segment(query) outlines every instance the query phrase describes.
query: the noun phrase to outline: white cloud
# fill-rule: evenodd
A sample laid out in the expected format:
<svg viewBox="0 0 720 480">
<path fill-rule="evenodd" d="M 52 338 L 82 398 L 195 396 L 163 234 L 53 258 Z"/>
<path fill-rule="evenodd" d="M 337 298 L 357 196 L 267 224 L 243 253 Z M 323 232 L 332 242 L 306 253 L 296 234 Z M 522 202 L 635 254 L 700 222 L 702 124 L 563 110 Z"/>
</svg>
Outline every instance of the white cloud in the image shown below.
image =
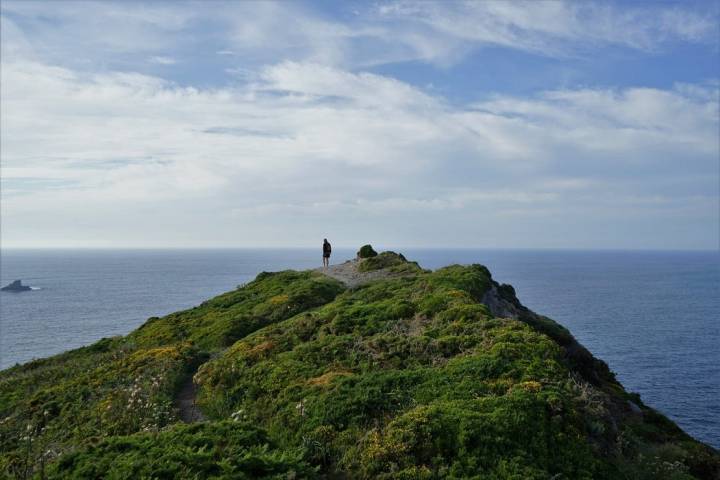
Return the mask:
<svg viewBox="0 0 720 480">
<path fill-rule="evenodd" d="M 50 63 L 78 67 L 90 64 L 96 66 L 122 59 L 126 62 L 130 61 L 131 55 L 166 51 L 171 48 L 176 48 L 185 40 L 182 32 L 190 28 L 192 20 L 197 18 L 197 12 L 187 8 L 177 8 L 171 4 L 159 2 L 146 4 L 81 1 L 31 2 L 4 1 L 1 8 L 4 24 L 12 23 L 16 28 L 10 31 L 3 31 L 3 42 L 14 46 L 20 44 L 32 49 L 32 57 Z M 5 56 L 4 62 L 19 56 Z M 144 62 L 145 54 L 138 58 Z"/>
<path fill-rule="evenodd" d="M 264 69 L 261 74 L 261 79 L 265 82 L 256 86 L 260 90 L 274 90 L 327 99 L 337 99 L 361 103 L 365 105 L 379 107 L 385 106 L 389 107 L 407 105 L 416 108 L 437 107 L 436 100 L 415 88 L 392 78 L 368 73 L 353 73 L 318 64 L 303 64 L 292 62 L 285 62 Z"/>
<path fill-rule="evenodd" d="M 622 90 L 608 90 L 588 89 L 546 92 L 535 99 L 520 99 L 509 97 L 501 97 L 475 106 L 479 112 L 487 112 L 511 119 L 521 119 L 529 126 L 542 126 L 544 136 L 551 132 L 556 141 L 581 144 L 586 150 L 613 152 L 630 152 L 637 148 L 648 152 L 659 151 L 680 156 L 684 151 L 712 156 L 717 150 L 717 103 L 713 88 L 695 86 L 699 91 L 689 92 L 687 88 L 680 86 L 670 91 L 647 88 L 630 88 Z"/>
<path fill-rule="evenodd" d="M 30 241 L 31 231 L 56 241 L 131 244 L 268 244 L 268 234 L 280 245 L 289 241 L 281 231 L 298 233 L 291 243 L 304 242 L 325 222 L 342 224 L 346 242 L 369 226 L 388 238 L 399 238 L 397 230 L 422 231 L 427 244 L 442 240 L 425 231 L 427 222 L 459 231 L 446 242 L 491 242 L 486 227 L 520 233 L 523 223 L 562 216 L 568 223 L 615 210 L 639 221 L 665 213 L 667 222 L 699 216 L 710 223 L 716 199 L 712 177 L 716 167 L 718 122 L 714 86 L 680 85 L 673 90 L 641 89 L 551 91 L 528 97 L 501 96 L 472 106 L 456 106 L 395 79 L 367 73 L 355 73 L 316 64 L 282 63 L 265 68 L 252 82 L 222 89 L 184 88 L 158 78 L 136 74 L 84 74 L 31 62 L 5 63 L 2 68 L 3 240 L 11 245 Z"/>
<path fill-rule="evenodd" d="M 413 35 L 404 38 L 426 59 L 442 61 L 443 56 L 460 47 L 467 49 L 469 44 L 477 46 L 496 45 L 550 55 L 567 55 L 592 44 L 614 44 L 641 50 L 657 50 L 669 41 L 713 42 L 717 40 L 717 12 L 710 10 L 698 12 L 659 5 L 626 7 L 622 9 L 604 3 L 588 2 L 519 0 L 511 2 L 496 1 L 415 2 L 399 1 L 382 5 L 377 9 L 381 18 L 391 19 L 409 27 L 413 25 L 426 27 L 423 36 Z M 428 50 L 426 38 L 438 39 L 438 43 L 447 47 Z"/>
<path fill-rule="evenodd" d="M 153 56 L 148 59 L 149 63 L 153 63 L 163 65 L 172 65 L 178 62 L 174 59 L 174 58 L 166 56 Z"/>
<path fill-rule="evenodd" d="M 136 59 L 176 57 L 172 49 L 200 53 L 213 50 L 220 57 L 241 58 L 244 64 L 257 66 L 287 60 L 355 69 L 398 62 L 421 61 L 446 66 L 459 62 L 468 52 L 487 46 L 499 46 L 551 56 L 566 56 L 598 46 L 615 45 L 646 51 L 658 51 L 671 42 L 716 42 L 718 15 L 711 8 L 694 10 L 661 5 L 617 6 L 595 2 L 543 1 L 391 2 L 367 6 L 346 17 L 336 18 L 297 2 L 149 2 L 22 2 L 9 0 L 2 3 L 3 21 L 3 42 L 12 45 L 6 52 L 23 46 L 45 62 L 74 67 L 143 67 Z"/>
</svg>

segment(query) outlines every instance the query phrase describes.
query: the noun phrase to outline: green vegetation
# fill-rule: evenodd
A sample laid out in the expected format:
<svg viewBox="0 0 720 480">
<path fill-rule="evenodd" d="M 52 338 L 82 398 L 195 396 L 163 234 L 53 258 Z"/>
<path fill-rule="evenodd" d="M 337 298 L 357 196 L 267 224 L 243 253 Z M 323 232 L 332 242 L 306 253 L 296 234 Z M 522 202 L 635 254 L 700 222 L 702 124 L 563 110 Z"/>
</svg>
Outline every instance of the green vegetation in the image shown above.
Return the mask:
<svg viewBox="0 0 720 480">
<path fill-rule="evenodd" d="M 358 271 L 363 272 L 367 272 L 379 270 L 392 267 L 398 267 L 402 266 L 407 267 L 415 267 L 419 269 L 419 266 L 414 262 L 408 262 L 402 254 L 398 254 L 394 252 L 388 251 L 380 254 L 368 257 L 361 260 L 358 266 Z"/>
<path fill-rule="evenodd" d="M 202 349 L 213 351 L 230 345 L 235 341 L 258 329 L 331 301 L 343 288 L 340 283 L 323 276 L 308 272 L 285 271 L 277 273 L 263 272 L 252 282 L 245 287 L 216 297 L 192 309 L 172 314 L 162 318 L 152 318 L 127 338 L 141 347 L 147 347 L 170 344 L 180 341 L 190 341 Z"/>
<path fill-rule="evenodd" d="M 338 282 L 316 273 L 286 271 L 275 273 L 263 273 L 246 286 L 214 298 L 197 307 L 160 318 L 152 318 L 127 337 L 104 339 L 92 345 L 43 360 L 38 360 L 0 372 L 0 471 L 13 478 L 27 478 L 61 455 L 103 438 L 140 432 L 159 432 L 178 423 L 178 414 L 172 401 L 181 384 L 211 355 L 252 331 L 331 301 L 344 287 Z"/>
<path fill-rule="evenodd" d="M 367 244 L 362 246 L 357 253 L 357 257 L 362 259 L 374 257 L 378 255 L 378 253 L 373 249 L 371 245 Z"/>
<path fill-rule="evenodd" d="M 151 320 L 127 337 L 102 340 L 94 345 L 0 372 L 0 471 L 13 478 L 387 478 L 676 479 L 715 478 L 720 472 L 720 459 L 715 451 L 691 439 L 665 417 L 643 405 L 637 396 L 626 393 L 603 364 L 578 345 L 566 329 L 523 308 L 511 286 L 496 284 L 484 266 L 449 266 L 430 273 L 390 251 L 360 261 L 358 270 L 389 274 L 351 290 L 320 274 L 309 272 L 262 273 L 251 283 L 186 311 Z M 198 403 L 209 420 L 191 425 L 180 424 L 172 399 L 191 374 L 199 388 Z M 518 312 L 517 318 L 496 318 L 488 305 L 494 301 Z"/>
<path fill-rule="evenodd" d="M 285 479 L 300 476 L 314 476 L 315 470 L 302 460 L 300 450 L 287 451 L 279 450 L 262 430 L 245 423 L 235 423 L 230 421 L 178 426 L 156 434 L 145 433 L 128 436 L 114 436 L 105 438 L 83 450 L 66 455 L 49 467 L 46 473 L 48 479 L 77 478 L 114 478 L 119 479 L 142 478 L 195 478 L 210 479 L 223 478 L 246 479 Z"/>
</svg>

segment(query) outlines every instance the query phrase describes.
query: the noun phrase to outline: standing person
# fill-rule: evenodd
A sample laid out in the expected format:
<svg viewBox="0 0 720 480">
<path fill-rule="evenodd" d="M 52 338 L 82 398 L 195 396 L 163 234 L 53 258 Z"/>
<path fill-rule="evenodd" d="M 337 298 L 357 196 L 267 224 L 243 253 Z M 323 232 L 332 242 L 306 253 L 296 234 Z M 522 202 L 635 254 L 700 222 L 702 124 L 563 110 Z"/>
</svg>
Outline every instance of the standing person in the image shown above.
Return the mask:
<svg viewBox="0 0 720 480">
<path fill-rule="evenodd" d="M 331 245 L 326 238 L 325 240 L 324 238 L 323 245 L 323 267 L 325 268 L 329 267 L 329 260 L 331 253 Z"/>
</svg>

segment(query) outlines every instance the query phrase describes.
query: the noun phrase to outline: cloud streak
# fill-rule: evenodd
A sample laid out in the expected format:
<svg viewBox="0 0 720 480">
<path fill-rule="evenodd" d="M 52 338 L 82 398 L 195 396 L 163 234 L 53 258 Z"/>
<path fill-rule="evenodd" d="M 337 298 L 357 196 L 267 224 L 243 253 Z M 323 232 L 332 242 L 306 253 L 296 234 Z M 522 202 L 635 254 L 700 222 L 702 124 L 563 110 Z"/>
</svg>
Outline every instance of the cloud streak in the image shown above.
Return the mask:
<svg viewBox="0 0 720 480">
<path fill-rule="evenodd" d="M 216 51 L 219 56 L 240 58 L 246 63 L 257 65 L 277 63 L 278 58 L 353 69 L 400 62 L 421 61 L 447 66 L 458 62 L 469 53 L 487 46 L 497 46 L 551 56 L 575 55 L 601 45 L 614 45 L 642 51 L 657 52 L 674 42 L 717 44 L 718 11 L 711 8 L 682 8 L 672 5 L 636 6 L 622 8 L 608 3 L 522 0 L 518 1 L 386 2 L 358 9 L 355 15 L 339 20 L 300 3 L 248 2 L 195 2 L 167 3 L 70 1 L 40 2 L 3 1 L 4 42 L 13 45 L 4 52 L 22 44 L 45 62 L 81 68 L 85 65 L 141 68 L 131 54 L 157 53 L 152 58 L 164 58 L 161 54 L 171 48 L 179 48 L 191 56 L 203 51 Z"/>
<path fill-rule="evenodd" d="M 472 46 L 495 45 L 544 54 L 548 56 L 573 54 L 576 50 L 599 44 L 613 44 L 646 51 L 655 51 L 671 41 L 702 42 L 714 43 L 717 33 L 717 12 L 681 10 L 676 7 L 635 7 L 619 9 L 606 3 L 520 0 L 515 2 L 471 1 L 445 2 L 393 2 L 380 6 L 378 10 L 380 17 L 396 20 L 406 25 L 423 26 L 427 28 L 426 35 L 445 38 L 447 49 L 428 50 L 420 45 L 415 45 L 418 52 L 426 51 L 425 58 L 445 57 L 451 49 Z"/>
</svg>

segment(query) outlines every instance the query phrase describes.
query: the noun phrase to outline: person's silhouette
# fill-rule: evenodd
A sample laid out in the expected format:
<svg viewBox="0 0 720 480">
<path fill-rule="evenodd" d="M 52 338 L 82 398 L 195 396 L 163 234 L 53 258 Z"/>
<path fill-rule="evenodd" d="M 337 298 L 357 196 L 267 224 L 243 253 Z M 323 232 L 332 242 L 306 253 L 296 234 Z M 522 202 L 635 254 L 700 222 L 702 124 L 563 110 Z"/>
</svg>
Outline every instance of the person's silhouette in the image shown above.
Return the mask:
<svg viewBox="0 0 720 480">
<path fill-rule="evenodd" d="M 329 265 L 329 260 L 331 253 L 331 249 L 332 251 L 331 245 L 326 238 L 325 240 L 324 238 L 323 245 L 323 268 L 327 268 Z"/>
</svg>

